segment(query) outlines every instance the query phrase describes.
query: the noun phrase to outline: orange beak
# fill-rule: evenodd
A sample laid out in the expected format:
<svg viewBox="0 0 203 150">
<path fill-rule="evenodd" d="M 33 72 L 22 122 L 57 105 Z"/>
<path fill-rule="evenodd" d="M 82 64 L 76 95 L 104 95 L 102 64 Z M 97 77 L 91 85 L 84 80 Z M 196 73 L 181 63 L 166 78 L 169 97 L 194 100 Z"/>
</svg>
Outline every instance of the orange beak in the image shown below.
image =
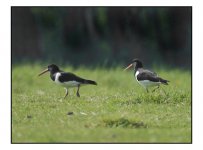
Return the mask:
<svg viewBox="0 0 203 150">
<path fill-rule="evenodd" d="M 129 65 L 129 66 L 124 69 L 124 71 L 128 69 L 134 65 L 132 64 Z"/>
<path fill-rule="evenodd" d="M 46 69 L 39 74 L 37 75 L 40 76 L 45 73 L 49 71 L 50 70 Z"/>
</svg>

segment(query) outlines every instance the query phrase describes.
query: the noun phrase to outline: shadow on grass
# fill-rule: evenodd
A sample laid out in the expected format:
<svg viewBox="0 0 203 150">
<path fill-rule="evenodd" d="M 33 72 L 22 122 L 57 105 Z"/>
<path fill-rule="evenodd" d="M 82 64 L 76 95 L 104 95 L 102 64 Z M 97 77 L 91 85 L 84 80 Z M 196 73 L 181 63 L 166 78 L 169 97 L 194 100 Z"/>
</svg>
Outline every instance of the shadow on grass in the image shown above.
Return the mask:
<svg viewBox="0 0 203 150">
<path fill-rule="evenodd" d="M 118 118 L 120 119 L 111 120 L 107 119 L 109 120 L 103 120 L 103 122 L 97 126 L 99 126 L 113 128 L 147 128 L 147 125 L 142 122 L 139 122 L 131 121 L 125 118 Z"/>
</svg>

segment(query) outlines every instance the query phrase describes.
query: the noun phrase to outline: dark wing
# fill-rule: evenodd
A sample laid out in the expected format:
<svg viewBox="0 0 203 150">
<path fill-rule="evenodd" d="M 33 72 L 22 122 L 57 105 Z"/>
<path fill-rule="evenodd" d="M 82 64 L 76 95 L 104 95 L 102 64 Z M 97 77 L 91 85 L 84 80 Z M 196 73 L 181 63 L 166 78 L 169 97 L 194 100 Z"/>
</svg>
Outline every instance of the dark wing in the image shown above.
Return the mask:
<svg viewBox="0 0 203 150">
<path fill-rule="evenodd" d="M 59 81 L 61 82 L 76 81 L 82 83 L 86 82 L 85 81 L 84 79 L 79 77 L 72 73 L 61 72 L 61 76 L 59 76 Z"/>
<path fill-rule="evenodd" d="M 138 81 L 147 80 L 155 82 L 159 82 L 160 80 L 160 79 L 155 72 L 154 72 L 147 70 L 144 70 L 140 71 L 141 72 L 137 75 L 137 79 L 140 80 Z"/>
<path fill-rule="evenodd" d="M 158 77 L 157 73 L 154 72 L 150 70 L 145 70 L 143 71 L 150 74 L 154 74 L 152 75 Z"/>
</svg>

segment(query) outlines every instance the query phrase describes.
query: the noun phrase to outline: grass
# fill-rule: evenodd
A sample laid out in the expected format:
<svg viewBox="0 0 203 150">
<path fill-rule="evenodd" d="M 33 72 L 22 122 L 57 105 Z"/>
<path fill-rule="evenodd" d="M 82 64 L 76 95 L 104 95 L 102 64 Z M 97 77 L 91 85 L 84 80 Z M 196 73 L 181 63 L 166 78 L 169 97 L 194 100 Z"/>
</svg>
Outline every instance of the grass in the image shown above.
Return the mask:
<svg viewBox="0 0 203 150">
<path fill-rule="evenodd" d="M 81 98 L 76 97 L 76 89 L 70 89 L 69 96 L 65 99 L 61 98 L 65 95 L 65 90 L 61 87 L 53 83 L 48 74 L 41 77 L 36 76 L 45 67 L 41 65 L 20 65 L 12 67 L 12 142 L 15 143 L 94 143 L 183 143 L 191 143 L 191 74 L 189 71 L 173 70 L 165 70 L 161 69 L 155 70 L 161 76 L 171 81 L 168 86 L 164 86 L 152 93 L 147 93 L 134 79 L 132 70 L 124 72 L 122 68 L 106 69 L 101 68 L 93 69 L 82 67 L 75 70 L 70 67 L 64 67 L 61 69 L 72 72 L 82 77 L 89 79 L 96 80 L 99 85 L 95 86 L 92 85 L 81 87 L 80 92 Z"/>
</svg>

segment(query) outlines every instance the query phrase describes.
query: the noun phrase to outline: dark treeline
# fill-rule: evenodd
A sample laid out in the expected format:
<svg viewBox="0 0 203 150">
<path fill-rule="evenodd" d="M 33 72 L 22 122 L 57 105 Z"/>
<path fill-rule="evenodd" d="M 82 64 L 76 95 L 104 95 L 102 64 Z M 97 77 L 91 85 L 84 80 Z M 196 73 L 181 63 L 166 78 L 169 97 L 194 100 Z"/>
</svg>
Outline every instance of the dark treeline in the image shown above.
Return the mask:
<svg viewBox="0 0 203 150">
<path fill-rule="evenodd" d="M 191 18 L 192 12 L 192 7 L 12 7 L 12 18 L 11 22 L 12 34 L 12 62 L 20 62 L 25 59 L 30 61 L 41 60 L 53 61 L 54 62 L 69 63 L 74 65 L 85 64 L 83 65 L 103 64 L 103 65 L 128 62 L 134 57 L 139 58 L 149 64 L 154 63 L 162 63 L 171 66 L 191 68 L 191 40 L 192 31 L 191 30 L 192 22 Z"/>
</svg>

